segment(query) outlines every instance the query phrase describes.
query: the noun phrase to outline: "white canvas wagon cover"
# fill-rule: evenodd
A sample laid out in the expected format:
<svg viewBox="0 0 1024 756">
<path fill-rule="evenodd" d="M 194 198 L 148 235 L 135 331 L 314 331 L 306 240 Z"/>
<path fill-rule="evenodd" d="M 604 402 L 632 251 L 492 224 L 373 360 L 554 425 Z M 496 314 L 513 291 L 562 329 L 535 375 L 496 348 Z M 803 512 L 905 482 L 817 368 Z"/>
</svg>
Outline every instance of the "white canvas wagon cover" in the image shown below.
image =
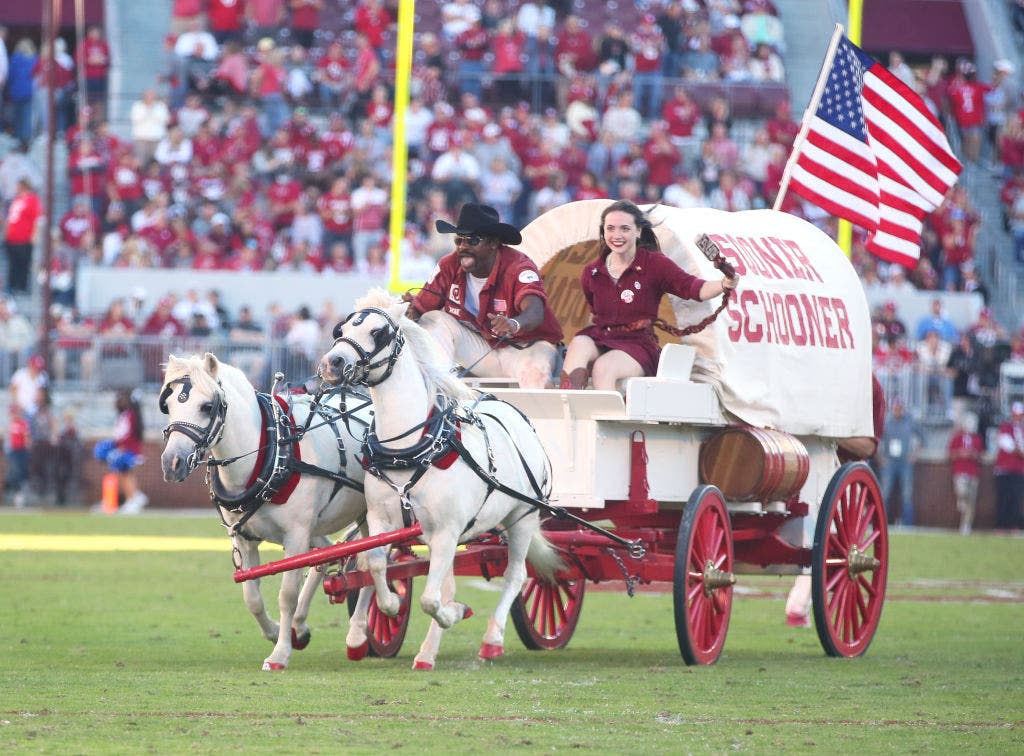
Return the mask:
<svg viewBox="0 0 1024 756">
<path fill-rule="evenodd" d="M 722 276 L 698 249 L 694 240 L 706 233 L 743 278 L 727 307 L 710 327 L 682 340 L 696 348 L 697 356 L 691 380 L 712 384 L 724 410 L 750 425 L 783 430 L 793 434 L 838 437 L 873 435 L 871 403 L 871 332 L 870 313 L 859 277 L 840 247 L 817 227 L 792 215 L 770 210 L 734 212 L 646 205 L 662 250 L 687 272 L 709 280 Z M 524 229 L 521 249 L 542 268 L 549 299 L 564 326 L 566 342 L 587 322 L 588 314 L 578 279 L 583 265 L 598 256 L 600 214 L 612 200 L 586 200 L 567 204 L 542 215 Z M 683 326 L 696 323 L 714 310 L 721 298 L 699 303 L 669 297 L 661 312 Z"/>
</svg>

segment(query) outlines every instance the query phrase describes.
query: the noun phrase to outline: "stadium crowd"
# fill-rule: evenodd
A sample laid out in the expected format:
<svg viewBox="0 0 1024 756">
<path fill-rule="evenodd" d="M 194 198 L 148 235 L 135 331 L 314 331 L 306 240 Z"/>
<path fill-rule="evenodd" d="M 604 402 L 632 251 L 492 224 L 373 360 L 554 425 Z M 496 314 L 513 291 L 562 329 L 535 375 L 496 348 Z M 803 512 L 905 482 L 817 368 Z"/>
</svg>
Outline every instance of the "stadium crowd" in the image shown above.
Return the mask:
<svg viewBox="0 0 1024 756">
<path fill-rule="evenodd" d="M 130 107 L 129 139 L 118 138 L 105 117 L 110 51 L 100 27 L 91 28 L 71 56 L 63 43 L 36 55 L 35 39 L 14 40 L 8 60 L 3 125 L 20 143 L 0 161 L 0 198 L 8 208 L 21 175 L 40 185 L 26 145 L 45 125 L 43 78 L 50 56 L 60 72 L 56 128 L 66 142 L 72 207 L 59 221 L 51 276 L 59 338 L 76 345 L 111 332 L 197 334 L 223 327 L 228 334 L 239 313 L 197 316 L 161 299 L 142 312 L 127 297 L 100 314 L 75 312 L 75 274 L 84 267 L 307 271 L 321 275 L 384 274 L 388 264 L 395 3 L 382 0 L 176 0 L 162 54 L 162 74 Z M 405 122 L 409 149 L 407 214 L 402 245 L 403 280 L 423 279 L 450 246 L 433 222 L 453 220 L 464 200 L 483 201 L 519 227 L 552 207 L 577 199 L 608 197 L 735 210 L 772 206 L 798 127 L 785 97 L 784 26 L 771 0 L 683 0 L 645 5 L 621 4 L 617 13 L 568 2 L 450 0 L 419 7 L 410 103 Z M 1005 226 L 1024 250 L 1024 129 L 1018 94 L 1007 84 L 1013 66 L 1001 60 L 983 83 L 972 61 L 942 58 L 912 67 L 895 51 L 887 62 L 961 138 L 963 160 L 984 161 L 1004 180 Z M 895 308 L 906 290 L 985 291 L 973 261 L 980 216 L 961 185 L 927 221 L 920 264 L 912 271 L 874 259 L 855 235 L 852 257 L 867 289 L 880 291 Z M 924 355 L 931 336 L 890 329 L 888 305 L 876 313 L 876 366 L 907 364 L 951 378 L 962 334 L 940 334 L 952 355 L 939 367 L 945 346 Z M 974 348 L 994 340 L 1002 360 L 1021 360 L 1019 335 L 995 324 L 966 332 Z M 790 192 L 781 207 L 834 233 L 834 220 Z M 269 333 L 285 333 L 275 313 L 262 313 Z M 76 69 L 83 68 L 87 91 L 76 93 Z"/>
</svg>

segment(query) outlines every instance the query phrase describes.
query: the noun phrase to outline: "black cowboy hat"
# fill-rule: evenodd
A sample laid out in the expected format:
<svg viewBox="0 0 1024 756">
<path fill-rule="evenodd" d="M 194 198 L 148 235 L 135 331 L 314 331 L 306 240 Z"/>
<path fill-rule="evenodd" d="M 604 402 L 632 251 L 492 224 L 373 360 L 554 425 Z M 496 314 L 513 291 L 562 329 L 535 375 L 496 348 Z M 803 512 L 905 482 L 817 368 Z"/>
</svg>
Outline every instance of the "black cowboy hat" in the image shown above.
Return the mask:
<svg viewBox="0 0 1024 756">
<path fill-rule="evenodd" d="M 519 244 L 523 241 L 520 232 L 512 225 L 500 222 L 498 212 L 492 207 L 474 203 L 465 203 L 461 208 L 456 226 L 440 219 L 436 221 L 435 225 L 438 232 L 444 234 L 476 235 L 486 237 L 493 237 L 505 244 Z"/>
</svg>

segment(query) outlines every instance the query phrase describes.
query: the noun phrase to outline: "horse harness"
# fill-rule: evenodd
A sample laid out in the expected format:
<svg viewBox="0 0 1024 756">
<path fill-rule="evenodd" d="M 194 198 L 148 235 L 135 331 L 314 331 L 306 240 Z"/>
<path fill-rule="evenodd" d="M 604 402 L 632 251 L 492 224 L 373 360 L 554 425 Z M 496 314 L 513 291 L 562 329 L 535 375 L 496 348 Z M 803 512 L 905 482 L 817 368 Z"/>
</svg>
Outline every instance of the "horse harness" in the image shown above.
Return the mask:
<svg viewBox="0 0 1024 756">
<path fill-rule="evenodd" d="M 538 482 L 508 429 L 498 416 L 475 409 L 484 401 L 501 401 L 492 395 L 482 394 L 471 406 L 460 409 L 457 403 L 449 397 L 438 395 L 427 419 L 399 435 L 382 441 L 376 436 L 374 420 L 367 430 L 362 447 L 362 462 L 366 471 L 384 482 L 394 490 L 401 502 L 403 521 L 406 526 L 411 525 L 413 514 L 409 493 L 432 465 L 444 468 L 461 458 L 487 486 L 487 493 L 481 503 L 480 510 L 495 490 L 560 519 L 567 519 L 605 536 L 628 549 L 634 557 L 643 557 L 644 549 L 640 542 L 626 539 L 551 504 L 548 491 Z M 346 366 L 341 377 L 341 383 L 358 383 L 371 387 L 378 385 L 390 376 L 405 343 L 403 332 L 389 314 L 380 308 L 369 307 L 352 313 L 334 328 L 335 344 L 342 342 L 352 347 L 359 356 L 358 361 Z M 491 418 L 510 438 L 533 489 L 532 497 L 503 484 L 497 477 L 494 455 L 482 416 Z M 373 329 L 374 347 L 369 353 L 350 338 L 342 336 L 342 326 L 350 320 L 358 326 L 370 312 L 379 314 L 387 321 L 387 328 Z M 461 441 L 461 427 L 465 423 L 479 428 L 484 437 L 488 460 L 487 470 L 481 466 Z M 385 445 L 408 436 L 418 430 L 422 431 L 420 440 L 411 447 L 396 450 Z M 411 470 L 413 475 L 403 485 L 394 481 L 387 471 Z M 372 370 L 386 364 L 386 373 L 371 382 L 368 377 Z M 370 361 L 386 349 L 390 341 L 391 350 L 388 356 L 375 362 Z M 532 429 L 533 425 L 525 413 L 508 403 Z M 465 533 L 475 521 L 475 517 L 468 522 Z"/>
<path fill-rule="evenodd" d="M 334 433 L 339 459 L 339 471 L 335 472 L 302 461 L 299 443 L 310 424 L 301 429 L 296 426 L 289 401 L 277 394 L 255 393 L 262 421 L 259 445 L 254 452 L 227 459 L 208 459 L 206 479 L 210 492 L 210 498 L 230 533 L 252 541 L 262 540 L 246 532 L 243 525 L 266 503 L 283 504 L 287 501 L 303 474 L 329 478 L 335 483 L 329 498 L 334 497 L 343 486 L 362 492 L 363 484 L 346 476 L 347 455 L 337 422 L 342 421 L 350 429 L 351 411 L 347 406 L 347 396 L 344 389 L 336 389 L 342 393 L 338 410 L 321 404 L 322 392 L 318 392 L 309 408 L 310 418 L 315 414 Z M 187 460 L 190 473 L 202 462 L 209 448 L 216 445 L 223 433 L 227 405 L 218 381 L 218 389 L 212 403 L 210 423 L 204 428 L 195 424 L 180 421 L 170 423 L 164 430 L 165 440 L 175 429 L 190 438 L 197 445 Z M 251 475 L 241 493 L 231 494 L 224 488 L 215 468 L 229 465 L 253 453 L 258 455 Z M 186 402 L 193 384 L 187 375 L 168 383 L 161 395 L 159 405 L 162 412 L 169 413 L 166 402 L 172 392 L 172 384 L 182 384 L 182 389 L 177 398 L 179 402 Z M 234 525 L 228 526 L 221 509 L 243 515 Z M 365 404 L 369 402 L 369 398 L 355 393 Z"/>
</svg>

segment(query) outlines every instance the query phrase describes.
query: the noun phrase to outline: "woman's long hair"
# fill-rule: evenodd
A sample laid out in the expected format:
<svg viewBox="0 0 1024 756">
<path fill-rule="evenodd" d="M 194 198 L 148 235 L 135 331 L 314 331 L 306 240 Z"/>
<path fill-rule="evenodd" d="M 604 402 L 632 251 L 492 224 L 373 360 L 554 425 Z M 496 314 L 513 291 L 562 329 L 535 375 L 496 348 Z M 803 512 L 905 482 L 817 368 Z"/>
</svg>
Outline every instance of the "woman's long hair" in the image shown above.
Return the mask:
<svg viewBox="0 0 1024 756">
<path fill-rule="evenodd" d="M 604 239 L 604 224 L 607 215 L 612 212 L 621 212 L 629 214 L 633 217 L 639 231 L 639 237 L 637 246 L 655 250 L 660 252 L 660 245 L 653 230 L 654 226 L 647 214 L 634 203 L 628 200 L 618 200 L 605 208 L 601 215 L 599 234 L 603 253 L 609 250 Z"/>
</svg>

